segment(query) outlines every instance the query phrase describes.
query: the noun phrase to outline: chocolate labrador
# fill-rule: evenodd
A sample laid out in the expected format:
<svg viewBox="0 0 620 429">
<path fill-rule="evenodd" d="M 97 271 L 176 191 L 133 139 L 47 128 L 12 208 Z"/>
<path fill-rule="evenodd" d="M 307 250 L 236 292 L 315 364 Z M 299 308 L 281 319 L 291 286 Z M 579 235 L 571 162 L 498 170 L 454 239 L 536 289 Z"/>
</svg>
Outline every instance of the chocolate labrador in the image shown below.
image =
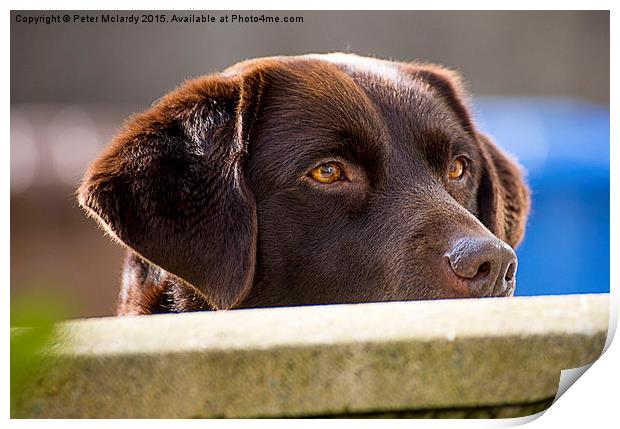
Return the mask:
<svg viewBox="0 0 620 429">
<path fill-rule="evenodd" d="M 258 307 L 469 297 L 508 296 L 514 294 L 517 259 L 513 250 L 522 238 L 529 206 L 529 193 L 517 165 L 475 128 L 461 81 L 453 71 L 431 64 L 394 62 L 345 54 L 257 58 L 240 63 L 222 72 L 186 82 L 143 113 L 131 117 L 117 137 L 90 166 L 78 192 L 79 202 L 110 236 L 127 248 L 118 309 L 119 315 Z"/>
</svg>

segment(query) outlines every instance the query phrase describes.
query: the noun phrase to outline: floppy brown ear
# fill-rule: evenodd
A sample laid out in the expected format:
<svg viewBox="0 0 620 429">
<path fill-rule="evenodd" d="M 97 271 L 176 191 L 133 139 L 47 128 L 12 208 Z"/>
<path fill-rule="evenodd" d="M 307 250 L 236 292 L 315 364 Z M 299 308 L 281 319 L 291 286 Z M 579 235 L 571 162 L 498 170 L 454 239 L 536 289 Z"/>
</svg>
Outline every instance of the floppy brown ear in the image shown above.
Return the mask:
<svg viewBox="0 0 620 429">
<path fill-rule="evenodd" d="M 78 191 L 78 202 L 115 238 L 150 262 L 175 275 L 200 291 L 215 309 L 226 309 L 235 306 L 246 296 L 253 282 L 257 234 L 255 200 L 244 179 L 243 164 L 249 132 L 258 105 L 261 77 L 257 72 L 243 77 L 214 75 L 190 81 L 165 97 L 149 110 L 130 118 L 124 129 L 89 168 Z"/>
<path fill-rule="evenodd" d="M 482 222 L 497 236 L 513 247 L 518 246 L 523 237 L 530 204 L 530 194 L 517 164 L 508 157 L 494 145 L 488 137 L 480 133 L 476 133 L 477 138 L 481 145 L 484 167 L 478 192 L 479 216 Z"/>
</svg>

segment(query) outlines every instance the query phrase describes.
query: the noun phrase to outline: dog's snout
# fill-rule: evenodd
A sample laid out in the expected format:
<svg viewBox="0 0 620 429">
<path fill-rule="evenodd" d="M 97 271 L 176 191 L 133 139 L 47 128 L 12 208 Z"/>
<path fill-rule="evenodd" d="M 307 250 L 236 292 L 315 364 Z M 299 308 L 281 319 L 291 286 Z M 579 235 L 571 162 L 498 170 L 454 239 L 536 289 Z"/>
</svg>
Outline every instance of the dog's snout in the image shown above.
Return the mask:
<svg viewBox="0 0 620 429">
<path fill-rule="evenodd" d="M 514 292 L 517 263 L 516 254 L 508 244 L 494 237 L 467 237 L 459 240 L 446 255 L 455 283 L 466 286 L 472 296 L 509 296 Z"/>
</svg>

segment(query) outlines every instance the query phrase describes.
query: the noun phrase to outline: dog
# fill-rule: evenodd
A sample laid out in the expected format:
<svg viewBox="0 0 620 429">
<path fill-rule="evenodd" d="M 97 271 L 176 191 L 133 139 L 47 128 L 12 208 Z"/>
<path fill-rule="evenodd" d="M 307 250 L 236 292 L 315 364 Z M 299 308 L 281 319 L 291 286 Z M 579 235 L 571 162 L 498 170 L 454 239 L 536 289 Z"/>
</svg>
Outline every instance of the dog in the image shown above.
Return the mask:
<svg viewBox="0 0 620 429">
<path fill-rule="evenodd" d="M 530 203 L 529 192 L 520 167 L 475 127 L 462 81 L 457 73 L 434 64 L 398 62 L 338 53 L 261 58 L 244 61 L 221 72 L 190 80 L 158 101 L 148 110 L 129 118 L 121 132 L 89 167 L 77 193 L 79 203 L 113 239 L 127 248 L 117 314 L 128 315 L 241 308 L 452 298 L 507 296 L 514 294 L 517 259 L 513 249 L 522 241 Z"/>
</svg>

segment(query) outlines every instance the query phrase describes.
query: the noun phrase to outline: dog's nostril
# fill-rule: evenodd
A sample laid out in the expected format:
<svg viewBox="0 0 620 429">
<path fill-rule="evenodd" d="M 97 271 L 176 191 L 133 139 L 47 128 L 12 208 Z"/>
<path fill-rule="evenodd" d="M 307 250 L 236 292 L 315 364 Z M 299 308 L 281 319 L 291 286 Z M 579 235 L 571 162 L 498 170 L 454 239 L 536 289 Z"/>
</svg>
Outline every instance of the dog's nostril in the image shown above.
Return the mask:
<svg viewBox="0 0 620 429">
<path fill-rule="evenodd" d="M 487 261 L 487 262 L 482 263 L 478 268 L 475 278 L 481 278 L 485 276 L 490 272 L 491 268 L 491 263 Z"/>
<path fill-rule="evenodd" d="M 516 264 L 514 263 L 510 263 L 506 272 L 504 279 L 509 282 L 510 281 L 513 279 L 516 271 Z"/>
</svg>

